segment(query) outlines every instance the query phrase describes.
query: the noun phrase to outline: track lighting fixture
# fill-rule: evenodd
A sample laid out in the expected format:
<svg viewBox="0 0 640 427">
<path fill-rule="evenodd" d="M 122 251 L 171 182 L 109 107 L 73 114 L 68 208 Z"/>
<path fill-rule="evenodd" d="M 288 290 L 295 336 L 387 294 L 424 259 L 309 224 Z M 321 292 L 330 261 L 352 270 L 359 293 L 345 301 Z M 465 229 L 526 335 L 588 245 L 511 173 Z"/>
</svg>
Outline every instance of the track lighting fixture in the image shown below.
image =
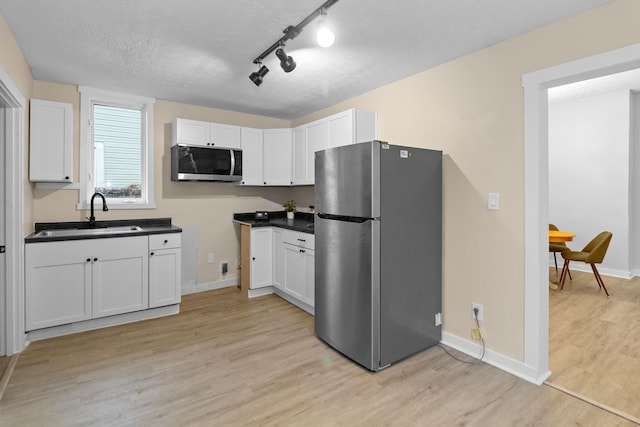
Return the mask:
<svg viewBox="0 0 640 427">
<path fill-rule="evenodd" d="M 275 51 L 276 56 L 280 59 L 280 65 L 287 74 L 296 68 L 296 63 L 292 57 L 287 55 L 284 50 L 285 42 L 296 37 L 310 21 L 321 15 L 323 20 L 327 9 L 339 1 L 337 0 L 327 0 L 317 9 L 295 26 L 289 25 L 283 31 L 284 35 L 261 54 L 253 60 L 253 63 L 260 66 L 265 57 Z M 323 47 L 327 47 L 332 45 L 335 38 L 334 34 L 328 29 L 319 28 L 317 36 L 318 44 Z M 256 86 L 260 86 L 264 77 L 269 71 L 266 66 L 261 66 L 257 72 L 252 72 L 249 78 Z"/>
<path fill-rule="evenodd" d="M 278 48 L 275 52 L 276 56 L 280 59 L 280 65 L 285 72 L 288 73 L 294 70 L 297 64 L 292 57 L 287 55 L 282 48 Z"/>
<path fill-rule="evenodd" d="M 257 72 L 250 73 L 252 74 L 249 77 L 252 82 L 257 86 L 259 86 L 262 84 L 263 78 L 269 71 L 269 69 L 265 66 L 263 64 Z"/>
</svg>

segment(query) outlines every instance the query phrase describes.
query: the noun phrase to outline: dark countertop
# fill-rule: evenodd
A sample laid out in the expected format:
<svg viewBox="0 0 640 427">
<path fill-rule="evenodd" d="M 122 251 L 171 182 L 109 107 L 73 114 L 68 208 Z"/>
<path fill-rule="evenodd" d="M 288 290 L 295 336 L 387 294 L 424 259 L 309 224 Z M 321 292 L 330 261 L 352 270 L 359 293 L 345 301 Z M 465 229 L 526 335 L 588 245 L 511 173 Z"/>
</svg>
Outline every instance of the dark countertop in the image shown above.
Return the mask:
<svg viewBox="0 0 640 427">
<path fill-rule="evenodd" d="M 295 212 L 294 220 L 287 220 L 285 211 L 269 211 L 269 220 L 255 220 L 255 212 L 245 213 L 238 213 L 234 214 L 233 219 L 235 222 L 247 224 L 253 227 L 278 227 L 311 234 L 314 234 L 314 214 L 305 212 Z"/>
<path fill-rule="evenodd" d="M 171 218 L 146 218 L 144 219 L 110 220 L 100 221 L 96 221 L 96 226 L 93 228 L 100 228 L 124 226 L 139 226 L 142 230 L 134 232 L 111 233 L 104 235 L 82 235 L 60 236 L 35 236 L 39 231 L 48 230 L 83 229 L 90 229 L 88 221 L 64 222 L 47 222 L 35 223 L 35 231 L 24 238 L 26 243 L 92 239 L 147 235 L 173 233 L 181 233 L 183 229 L 171 224 Z"/>
</svg>

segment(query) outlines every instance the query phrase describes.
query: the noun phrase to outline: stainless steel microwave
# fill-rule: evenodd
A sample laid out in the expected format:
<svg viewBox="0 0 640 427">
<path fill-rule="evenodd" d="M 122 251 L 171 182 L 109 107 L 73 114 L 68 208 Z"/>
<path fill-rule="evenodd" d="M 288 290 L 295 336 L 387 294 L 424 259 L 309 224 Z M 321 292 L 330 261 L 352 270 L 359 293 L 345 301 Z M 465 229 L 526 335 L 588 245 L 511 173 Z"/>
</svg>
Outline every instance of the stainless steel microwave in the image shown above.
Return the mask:
<svg viewBox="0 0 640 427">
<path fill-rule="evenodd" d="M 200 146 L 181 144 L 171 146 L 171 181 L 240 181 L 242 178 L 242 150 L 238 149 Z"/>
</svg>

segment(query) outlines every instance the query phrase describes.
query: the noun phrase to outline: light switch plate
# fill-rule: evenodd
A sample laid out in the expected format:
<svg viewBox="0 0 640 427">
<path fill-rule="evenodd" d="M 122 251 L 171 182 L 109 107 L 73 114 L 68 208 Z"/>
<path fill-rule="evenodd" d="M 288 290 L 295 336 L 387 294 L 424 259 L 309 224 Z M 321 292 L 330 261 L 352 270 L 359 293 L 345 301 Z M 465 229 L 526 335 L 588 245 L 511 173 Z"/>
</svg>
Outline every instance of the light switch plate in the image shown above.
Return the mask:
<svg viewBox="0 0 640 427">
<path fill-rule="evenodd" d="M 488 196 L 488 209 L 491 210 L 499 210 L 500 198 L 500 194 L 498 193 L 489 193 Z"/>
</svg>

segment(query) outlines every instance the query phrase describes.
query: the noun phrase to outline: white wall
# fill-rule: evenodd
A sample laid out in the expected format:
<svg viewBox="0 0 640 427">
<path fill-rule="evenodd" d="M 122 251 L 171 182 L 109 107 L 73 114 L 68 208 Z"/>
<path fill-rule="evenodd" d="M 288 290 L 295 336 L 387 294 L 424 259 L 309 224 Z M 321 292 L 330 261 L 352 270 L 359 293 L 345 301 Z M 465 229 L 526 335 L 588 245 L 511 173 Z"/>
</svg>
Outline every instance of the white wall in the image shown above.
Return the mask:
<svg viewBox="0 0 640 427">
<path fill-rule="evenodd" d="M 630 197 L 630 171 L 631 95 L 628 90 L 549 104 L 549 221 L 563 230 L 575 232 L 577 237 L 568 245 L 575 250 L 580 250 L 601 231 L 607 230 L 612 232 L 613 236 L 607 255 L 599 270 L 604 274 L 630 277 L 632 268 L 630 261 L 630 212 L 632 204 Z M 579 263 L 573 263 L 572 268 L 580 268 Z"/>
</svg>

